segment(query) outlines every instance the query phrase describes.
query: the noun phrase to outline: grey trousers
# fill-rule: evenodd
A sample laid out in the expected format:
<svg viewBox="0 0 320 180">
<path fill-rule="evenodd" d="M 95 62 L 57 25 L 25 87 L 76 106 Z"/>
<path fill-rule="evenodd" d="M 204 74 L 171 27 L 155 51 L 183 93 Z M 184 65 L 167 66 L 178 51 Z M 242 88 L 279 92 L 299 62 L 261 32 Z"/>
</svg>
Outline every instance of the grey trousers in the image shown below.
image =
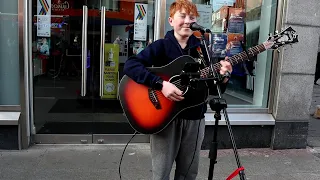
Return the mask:
<svg viewBox="0 0 320 180">
<path fill-rule="evenodd" d="M 195 180 L 198 173 L 199 159 L 200 151 L 204 136 L 205 126 L 205 119 L 197 120 L 192 120 L 176 119 L 162 131 L 160 133 L 151 135 L 150 140 L 152 163 L 153 180 L 169 180 L 172 167 L 175 160 L 176 166 L 174 180 Z M 191 166 L 189 170 L 188 169 L 191 163 L 195 148 L 196 143 L 197 146 L 194 158 Z M 197 132 L 199 133 L 197 140 Z M 187 172 L 187 176 L 185 176 Z"/>
</svg>

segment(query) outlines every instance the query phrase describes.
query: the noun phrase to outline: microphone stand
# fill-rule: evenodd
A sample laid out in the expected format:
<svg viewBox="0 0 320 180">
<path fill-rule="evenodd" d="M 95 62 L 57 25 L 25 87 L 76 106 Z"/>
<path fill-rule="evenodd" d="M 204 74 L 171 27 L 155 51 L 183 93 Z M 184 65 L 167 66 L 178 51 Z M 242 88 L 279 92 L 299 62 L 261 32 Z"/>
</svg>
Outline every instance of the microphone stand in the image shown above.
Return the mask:
<svg viewBox="0 0 320 180">
<path fill-rule="evenodd" d="M 236 161 L 238 167 L 226 180 L 230 180 L 238 174 L 239 174 L 240 178 L 240 180 L 246 180 L 244 169 L 241 164 L 238 153 L 236 145 L 231 127 L 226 108 L 227 108 L 227 104 L 226 100 L 222 98 L 221 93 L 220 85 L 219 85 L 222 81 L 221 82 L 220 78 L 214 69 L 213 64 L 213 62 L 211 61 L 208 49 L 204 35 L 205 31 L 204 30 L 200 30 L 201 34 L 201 44 L 204 46 L 206 53 L 204 56 L 207 56 L 207 58 L 210 64 L 210 68 L 213 76 L 214 77 L 209 79 L 215 79 L 215 83 L 217 88 L 218 96 L 220 98 L 212 98 L 209 102 L 210 108 L 215 112 L 214 117 L 215 118 L 214 133 L 213 139 L 210 147 L 209 154 L 210 163 L 209 170 L 208 180 L 213 180 L 214 165 L 218 162 L 216 161 L 217 157 L 217 152 L 218 144 L 217 139 L 218 125 L 220 119 L 221 121 L 221 110 L 223 110 L 223 112 L 228 129 L 234 152 Z"/>
</svg>

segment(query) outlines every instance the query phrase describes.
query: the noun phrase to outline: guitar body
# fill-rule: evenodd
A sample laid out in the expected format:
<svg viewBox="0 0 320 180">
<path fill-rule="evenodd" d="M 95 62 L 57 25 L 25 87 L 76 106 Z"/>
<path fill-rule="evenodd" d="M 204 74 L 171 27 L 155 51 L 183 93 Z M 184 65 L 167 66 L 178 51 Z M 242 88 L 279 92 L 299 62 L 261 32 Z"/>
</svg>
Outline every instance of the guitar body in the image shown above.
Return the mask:
<svg viewBox="0 0 320 180">
<path fill-rule="evenodd" d="M 196 61 L 190 56 L 185 55 L 178 58 L 166 65 L 161 67 L 152 67 L 148 68 L 149 71 L 176 85 L 181 90 L 185 93 L 184 95 L 185 99 L 178 102 L 172 101 L 166 98 L 160 91 L 152 89 L 142 84 L 137 83 L 127 76 L 125 74 L 119 83 L 119 96 L 121 105 L 129 123 L 137 132 L 144 134 L 155 134 L 161 131 L 178 115 L 183 111 L 187 111 L 189 108 L 201 105 L 206 102 L 209 93 L 205 81 L 199 81 L 191 87 L 181 82 L 182 78 L 181 73 L 184 68 L 186 63 L 193 63 Z"/>
</svg>

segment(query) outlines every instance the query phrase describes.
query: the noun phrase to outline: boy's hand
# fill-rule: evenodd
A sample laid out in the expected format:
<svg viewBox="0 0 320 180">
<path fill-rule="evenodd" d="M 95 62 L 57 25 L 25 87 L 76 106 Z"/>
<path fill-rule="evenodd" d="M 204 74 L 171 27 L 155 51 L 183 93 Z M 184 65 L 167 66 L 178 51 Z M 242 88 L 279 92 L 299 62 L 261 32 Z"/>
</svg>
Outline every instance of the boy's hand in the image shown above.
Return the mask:
<svg viewBox="0 0 320 180">
<path fill-rule="evenodd" d="M 221 64 L 220 73 L 221 75 L 225 75 L 227 72 L 231 73 L 232 71 L 232 66 L 228 60 L 228 57 L 226 57 L 225 60 L 221 60 L 220 63 Z"/>
<path fill-rule="evenodd" d="M 182 93 L 184 93 L 180 90 L 173 84 L 167 81 L 163 81 L 163 87 L 161 91 L 165 97 L 173 101 L 180 101 L 184 99 L 184 97 L 182 97 Z"/>
<path fill-rule="evenodd" d="M 226 75 L 228 72 L 230 77 L 231 74 L 232 72 L 232 66 L 228 60 L 228 57 L 225 57 L 225 60 L 220 61 L 221 66 L 220 70 L 220 74 L 222 75 Z M 228 78 L 225 78 L 223 82 L 224 82 L 224 83 L 228 81 Z"/>
</svg>

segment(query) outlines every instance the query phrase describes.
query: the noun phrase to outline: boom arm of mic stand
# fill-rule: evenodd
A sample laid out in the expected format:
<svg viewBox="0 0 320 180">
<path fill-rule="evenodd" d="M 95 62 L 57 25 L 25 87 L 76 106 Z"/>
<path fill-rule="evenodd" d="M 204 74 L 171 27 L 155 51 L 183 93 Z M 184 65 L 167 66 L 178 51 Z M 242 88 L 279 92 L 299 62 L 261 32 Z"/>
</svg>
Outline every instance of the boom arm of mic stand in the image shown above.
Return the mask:
<svg viewBox="0 0 320 180">
<path fill-rule="evenodd" d="M 246 180 L 244 169 L 241 165 L 235 141 L 233 135 L 229 119 L 227 113 L 226 109 L 227 105 L 226 100 L 222 99 L 221 90 L 219 83 L 221 81 L 217 73 L 213 67 L 213 62 L 211 61 L 208 49 L 204 35 L 204 32 L 201 32 L 201 40 L 202 44 L 205 48 L 205 55 L 209 61 L 210 65 L 211 72 L 214 78 L 218 80 L 216 84 L 218 95 L 219 98 L 217 99 L 210 100 L 210 104 L 215 104 L 212 106 L 210 106 L 213 111 L 215 111 L 215 116 L 214 114 L 215 120 L 214 135 L 212 143 L 210 149 L 209 153 L 210 163 L 209 171 L 208 180 L 212 180 L 213 178 L 214 164 L 216 163 L 217 153 L 217 148 L 218 144 L 216 138 L 217 140 L 218 121 L 221 120 L 221 116 L 220 111 L 223 110 L 224 115 L 225 119 L 228 129 L 234 152 L 239 172 L 240 180 Z"/>
</svg>

